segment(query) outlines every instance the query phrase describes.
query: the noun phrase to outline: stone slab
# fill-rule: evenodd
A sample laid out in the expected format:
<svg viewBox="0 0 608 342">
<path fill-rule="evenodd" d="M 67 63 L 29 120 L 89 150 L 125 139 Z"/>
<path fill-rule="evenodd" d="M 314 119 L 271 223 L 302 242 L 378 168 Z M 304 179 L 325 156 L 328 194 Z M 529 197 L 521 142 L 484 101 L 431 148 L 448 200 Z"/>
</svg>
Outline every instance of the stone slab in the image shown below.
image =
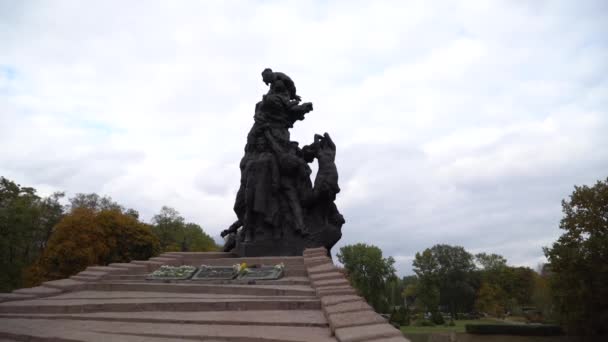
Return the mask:
<svg viewBox="0 0 608 342">
<path fill-rule="evenodd" d="M 130 283 L 110 283 L 101 282 L 97 283 L 87 283 L 86 290 L 105 291 L 132 291 L 155 292 L 178 293 L 204 293 L 227 294 L 262 295 L 289 296 L 314 296 L 315 292 L 310 286 L 300 285 L 271 285 L 257 284 L 253 285 L 225 284 L 209 284 L 197 282 L 173 283 L 152 283 L 148 282 Z"/>
<path fill-rule="evenodd" d="M 76 275 L 75 276 L 71 276 L 69 279 L 87 283 L 88 282 L 95 282 L 100 280 L 102 278 L 97 277 L 93 277 Z"/>
<path fill-rule="evenodd" d="M 59 289 L 42 286 L 36 286 L 38 287 L 26 288 L 18 289 L 13 291 L 13 293 L 40 296 L 45 296 L 57 294 L 62 293 L 63 291 Z"/>
<path fill-rule="evenodd" d="M 151 292 L 129 291 L 96 291 L 84 290 L 86 291 L 67 292 L 53 296 L 50 300 L 76 299 L 93 300 L 97 300 L 101 302 L 104 300 L 115 300 L 141 298 L 145 298 L 150 299 L 154 298 L 171 299 L 185 299 L 189 298 L 196 299 L 237 299 L 241 298 L 250 299 L 274 299 L 278 297 L 274 295 L 235 294 L 231 293 L 222 294 L 189 292 L 184 293 L 176 292 L 171 293 L 163 292 Z M 297 300 L 302 299 L 314 299 L 314 297 L 308 296 L 282 296 L 279 298 L 285 298 Z"/>
<path fill-rule="evenodd" d="M 333 264 L 330 263 L 326 264 L 309 267 L 307 270 L 309 274 L 320 273 L 332 272 L 337 270 L 337 269 Z"/>
<path fill-rule="evenodd" d="M 327 251 L 324 249 L 322 250 L 304 251 L 303 254 L 304 257 L 308 257 L 321 256 L 327 256 Z"/>
<path fill-rule="evenodd" d="M 192 312 L 211 311 L 269 310 L 320 310 L 321 306 L 317 298 L 306 298 L 298 299 L 277 296 L 276 298 L 190 298 L 139 298 L 117 299 L 64 299 L 59 301 L 37 300 L 12 301 L 0 303 L 0 313 L 44 313 L 48 314 L 69 313 L 114 312 L 161 311 L 188 311 Z"/>
<path fill-rule="evenodd" d="M 386 319 L 385 319 L 374 311 L 372 310 L 366 310 L 362 311 L 359 311 L 340 313 L 329 314 L 328 319 L 332 331 L 335 331 L 335 329 L 354 326 L 360 326 L 374 324 L 387 323 Z"/>
<path fill-rule="evenodd" d="M 335 330 L 335 335 L 339 342 L 355 342 L 366 341 L 372 339 L 387 338 L 399 336 L 402 336 L 402 333 L 388 323 L 381 324 L 367 325 L 341 328 Z"/>
<path fill-rule="evenodd" d="M 107 266 L 90 266 L 85 269 L 85 271 L 108 272 L 106 273 L 120 272 L 124 272 L 124 268 Z"/>
<path fill-rule="evenodd" d="M 395 336 L 393 337 L 382 338 L 378 339 L 368 340 L 365 342 L 409 342 L 411 341 L 403 336 Z"/>
<path fill-rule="evenodd" d="M 256 341 L 315 342 L 336 342 L 335 338 L 330 335 L 330 331 L 325 327 L 289 327 L 279 326 L 183 324 L 169 323 L 162 324 L 156 323 L 142 323 L 134 322 L 126 324 L 121 322 L 80 321 L 73 320 L 27 319 L 10 318 L 0 321 L 0 335 L 19 336 L 19 340 L 38 340 L 53 341 L 57 340 L 70 341 L 177 341 L 201 340 L 211 342 L 225 341 L 238 342 Z"/>
<path fill-rule="evenodd" d="M 356 295 L 357 293 L 352 287 L 348 286 L 327 286 L 329 287 L 316 288 L 316 292 L 319 297 L 321 297 L 333 295 Z"/>
<path fill-rule="evenodd" d="M 64 279 L 62 279 L 44 282 L 43 284 L 45 287 L 49 287 L 56 288 L 62 290 L 78 290 L 83 288 L 85 284 L 84 282 L 68 278 Z"/>
<path fill-rule="evenodd" d="M 358 301 L 362 300 L 360 299 L 362 298 L 356 295 L 329 295 L 331 296 L 326 296 L 321 298 L 321 303 L 325 306 L 333 305 L 341 303 Z"/>
<path fill-rule="evenodd" d="M 312 280 L 319 280 L 340 279 L 345 279 L 344 275 L 340 272 L 336 271 L 337 272 L 318 273 L 310 274 L 309 277 Z"/>
<path fill-rule="evenodd" d="M 263 257 L 254 257 L 232 258 L 221 258 L 205 260 L 205 262 L 201 262 L 201 264 L 212 266 L 232 266 L 236 264 L 240 264 L 245 263 L 249 266 L 258 265 L 262 266 L 263 265 L 273 266 L 282 263 L 287 267 L 293 267 L 295 266 L 303 268 L 305 267 L 304 262 L 304 258 L 300 257 L 278 257 L 267 256 Z"/>
<path fill-rule="evenodd" d="M 233 251 L 241 257 L 248 257 L 277 256 L 302 256 L 304 248 L 303 244 L 301 240 L 285 239 L 281 239 L 277 240 L 273 239 L 261 240 L 257 239 L 252 242 L 238 242 Z"/>
<path fill-rule="evenodd" d="M 112 263 L 108 266 L 115 268 L 116 268 L 137 269 L 142 270 L 146 268 L 144 265 L 140 265 L 131 263 Z"/>
<path fill-rule="evenodd" d="M 11 301 L 16 300 L 20 300 L 34 298 L 37 296 L 31 295 L 22 294 L 14 293 L 0 293 L 0 302 Z"/>
<path fill-rule="evenodd" d="M 303 254 L 304 256 L 312 254 L 321 252 L 326 253 L 327 253 L 327 249 L 323 247 L 318 247 L 316 248 L 308 248 L 303 251 Z"/>
<path fill-rule="evenodd" d="M 327 258 L 329 257 L 322 256 L 318 256 L 320 257 L 305 258 L 304 263 L 306 265 L 310 267 L 313 266 L 329 263 L 332 264 L 331 259 Z"/>
<path fill-rule="evenodd" d="M 329 314 L 358 311 L 367 310 L 372 310 L 371 306 L 365 301 L 360 298 L 357 301 L 345 302 L 333 305 L 328 305 L 324 307 L 324 311 Z"/>
<path fill-rule="evenodd" d="M 328 322 L 321 310 L 269 310 L 261 311 L 251 310 L 249 311 L 214 311 L 191 313 L 193 312 L 175 312 L 145 311 L 139 312 L 135 315 L 130 312 L 104 312 L 69 314 L 0 314 L 0 319 L 9 318 L 52 319 L 91 320 L 126 322 L 146 322 L 190 324 L 253 325 L 296 326 L 327 327 Z"/>
<path fill-rule="evenodd" d="M 94 271 L 88 271 L 87 270 L 77 273 L 78 276 L 82 276 L 96 278 L 100 278 L 108 274 L 108 272 Z"/>
<path fill-rule="evenodd" d="M 161 262 L 150 261 L 146 260 L 144 261 L 136 260 L 131 262 L 132 263 L 137 265 L 141 265 L 147 267 L 147 270 L 152 271 L 158 268 L 163 265 L 165 264 Z"/>
<path fill-rule="evenodd" d="M 344 278 L 337 278 L 335 279 L 329 279 L 313 280 L 312 284 L 316 287 L 333 286 L 350 286 L 350 283 Z"/>
</svg>

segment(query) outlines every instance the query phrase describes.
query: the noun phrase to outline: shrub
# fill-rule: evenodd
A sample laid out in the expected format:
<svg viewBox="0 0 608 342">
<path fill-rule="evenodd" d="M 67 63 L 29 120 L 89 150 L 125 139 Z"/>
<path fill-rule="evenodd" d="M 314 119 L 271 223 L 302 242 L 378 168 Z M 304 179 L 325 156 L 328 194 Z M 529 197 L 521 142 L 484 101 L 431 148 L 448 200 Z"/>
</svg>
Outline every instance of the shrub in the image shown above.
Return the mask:
<svg viewBox="0 0 608 342">
<path fill-rule="evenodd" d="M 395 326 L 405 326 L 410 325 L 410 319 L 409 314 L 405 307 L 402 306 L 398 308 L 400 309 L 393 309 L 393 311 L 390 316 L 389 321 L 389 322 Z"/>
<path fill-rule="evenodd" d="M 433 323 L 437 325 L 441 325 L 445 323 L 445 321 L 442 314 L 440 312 L 436 311 L 431 314 L 431 318 L 430 318 Z"/>
<path fill-rule="evenodd" d="M 410 316 L 409 312 L 405 307 L 401 306 L 399 309 L 402 318 L 401 325 L 408 326 L 410 325 Z"/>
<path fill-rule="evenodd" d="M 534 325 L 512 324 L 466 324 L 465 327 L 466 332 L 472 334 L 484 334 L 507 335 L 534 336 L 550 336 L 561 335 L 562 331 L 561 327 L 554 325 Z"/>
</svg>

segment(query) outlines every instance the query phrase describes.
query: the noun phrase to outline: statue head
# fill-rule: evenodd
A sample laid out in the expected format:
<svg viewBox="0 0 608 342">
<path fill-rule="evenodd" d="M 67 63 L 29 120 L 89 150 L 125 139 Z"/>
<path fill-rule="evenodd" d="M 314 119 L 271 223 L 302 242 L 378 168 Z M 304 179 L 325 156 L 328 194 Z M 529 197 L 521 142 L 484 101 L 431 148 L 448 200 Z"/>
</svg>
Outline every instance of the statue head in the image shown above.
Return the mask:
<svg viewBox="0 0 608 342">
<path fill-rule="evenodd" d="M 271 83 L 274 79 L 274 74 L 272 70 L 273 69 L 267 68 L 263 70 L 263 72 L 261 73 L 263 80 L 263 82 L 267 85 Z"/>
</svg>

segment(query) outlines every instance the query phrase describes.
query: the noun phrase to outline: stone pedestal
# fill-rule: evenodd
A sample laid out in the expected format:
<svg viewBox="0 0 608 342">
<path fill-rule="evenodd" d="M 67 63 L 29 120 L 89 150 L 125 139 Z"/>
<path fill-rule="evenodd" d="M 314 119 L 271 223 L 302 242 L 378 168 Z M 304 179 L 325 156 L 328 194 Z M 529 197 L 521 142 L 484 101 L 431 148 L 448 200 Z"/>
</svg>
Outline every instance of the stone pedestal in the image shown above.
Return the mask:
<svg viewBox="0 0 608 342">
<path fill-rule="evenodd" d="M 302 256 L 304 249 L 307 248 L 304 241 L 298 241 L 282 239 L 278 239 L 276 240 L 266 240 L 250 242 L 238 242 L 233 252 L 242 257 L 280 256 Z"/>
</svg>

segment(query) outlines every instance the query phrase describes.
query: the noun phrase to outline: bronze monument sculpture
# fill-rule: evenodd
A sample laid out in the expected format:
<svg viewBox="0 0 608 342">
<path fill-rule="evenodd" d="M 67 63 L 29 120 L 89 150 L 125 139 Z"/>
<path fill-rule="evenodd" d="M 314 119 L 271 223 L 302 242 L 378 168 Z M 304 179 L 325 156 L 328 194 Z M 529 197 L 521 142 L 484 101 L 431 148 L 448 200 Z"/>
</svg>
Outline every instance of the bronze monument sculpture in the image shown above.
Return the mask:
<svg viewBox="0 0 608 342">
<path fill-rule="evenodd" d="M 313 110 L 312 102 L 301 103 L 301 97 L 297 95 L 294 82 L 286 74 L 266 69 L 262 73 L 263 82 L 269 85 L 269 90 L 255 106 L 254 123 L 248 135 L 244 155 L 240 163 L 241 179 L 234 206 L 234 210 L 238 219 L 227 229 L 222 232 L 222 237 L 227 237 L 224 250 L 234 252 L 240 256 L 280 256 L 301 255 L 305 248 L 324 247 L 329 251 L 341 237 L 341 228 L 345 220 L 333 203 L 339 190 L 337 169 L 335 163 L 336 147 L 329 134 L 315 135 L 312 143 L 300 148 L 298 142 L 290 140 L 290 130 L 296 121 L 304 120 L 306 114 Z M 318 162 L 318 171 L 313 183 L 310 178 L 311 172 L 309 165 L 316 158 Z"/>
</svg>

